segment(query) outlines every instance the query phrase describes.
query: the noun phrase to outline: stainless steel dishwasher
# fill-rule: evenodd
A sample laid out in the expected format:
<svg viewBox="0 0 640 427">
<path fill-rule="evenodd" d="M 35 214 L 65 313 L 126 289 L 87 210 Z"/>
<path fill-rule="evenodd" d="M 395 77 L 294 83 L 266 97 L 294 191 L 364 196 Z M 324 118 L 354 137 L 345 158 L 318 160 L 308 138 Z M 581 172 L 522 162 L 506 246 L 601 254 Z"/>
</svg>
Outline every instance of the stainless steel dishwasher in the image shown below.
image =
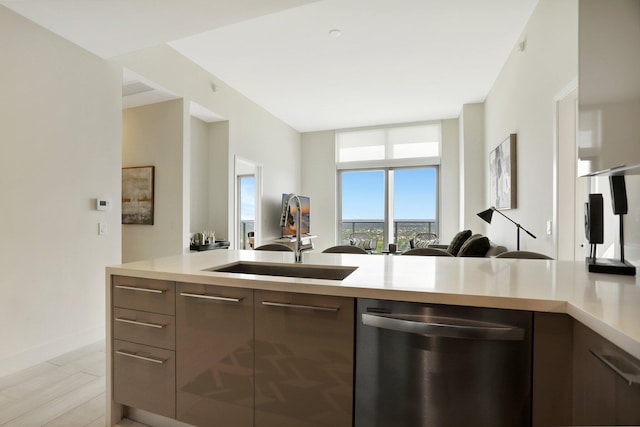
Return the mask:
<svg viewBox="0 0 640 427">
<path fill-rule="evenodd" d="M 355 427 L 394 427 L 507 426 L 531 426 L 531 387 L 532 313 L 521 311 L 359 299 L 356 332 Z"/>
</svg>

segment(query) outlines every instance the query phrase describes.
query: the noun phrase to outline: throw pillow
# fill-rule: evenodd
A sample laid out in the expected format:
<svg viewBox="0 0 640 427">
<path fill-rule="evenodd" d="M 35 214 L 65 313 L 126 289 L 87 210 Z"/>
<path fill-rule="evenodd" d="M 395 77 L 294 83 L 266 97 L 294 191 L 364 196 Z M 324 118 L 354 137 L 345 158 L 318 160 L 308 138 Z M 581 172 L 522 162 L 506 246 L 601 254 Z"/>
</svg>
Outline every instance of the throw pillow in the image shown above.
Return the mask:
<svg viewBox="0 0 640 427">
<path fill-rule="evenodd" d="M 446 250 L 454 256 L 456 256 L 464 243 L 472 234 L 471 230 L 464 230 L 457 233 L 452 240 Z"/>
<path fill-rule="evenodd" d="M 472 236 L 463 244 L 458 253 L 458 257 L 484 257 L 490 247 L 490 242 L 488 238 L 479 234 L 477 234 Z"/>
</svg>

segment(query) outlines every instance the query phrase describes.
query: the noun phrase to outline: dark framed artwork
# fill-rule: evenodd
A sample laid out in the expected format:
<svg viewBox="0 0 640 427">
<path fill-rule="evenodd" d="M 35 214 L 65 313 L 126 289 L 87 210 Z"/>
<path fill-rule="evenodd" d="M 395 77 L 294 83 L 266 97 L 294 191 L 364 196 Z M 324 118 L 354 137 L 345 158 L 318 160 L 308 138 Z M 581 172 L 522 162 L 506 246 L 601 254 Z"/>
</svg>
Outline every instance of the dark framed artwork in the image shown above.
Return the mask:
<svg viewBox="0 0 640 427">
<path fill-rule="evenodd" d="M 517 207 L 517 169 L 516 146 L 517 134 L 510 134 L 508 138 L 501 142 L 495 149 L 490 152 L 489 166 L 490 176 L 490 201 L 491 205 L 500 210 L 507 209 L 512 209 Z"/>
<path fill-rule="evenodd" d="M 154 184 L 155 166 L 145 166 L 143 167 L 127 167 L 122 169 L 122 224 L 133 224 L 154 225 Z"/>
</svg>

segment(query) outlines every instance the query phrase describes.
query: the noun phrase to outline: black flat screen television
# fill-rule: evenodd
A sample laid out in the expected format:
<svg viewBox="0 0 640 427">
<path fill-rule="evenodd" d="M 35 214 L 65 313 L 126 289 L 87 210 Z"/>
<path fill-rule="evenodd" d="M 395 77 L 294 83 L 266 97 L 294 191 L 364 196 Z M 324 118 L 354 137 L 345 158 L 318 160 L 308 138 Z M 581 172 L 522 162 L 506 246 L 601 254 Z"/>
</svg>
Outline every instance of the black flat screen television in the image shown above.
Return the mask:
<svg viewBox="0 0 640 427">
<path fill-rule="evenodd" d="M 306 196 L 298 196 L 301 204 L 301 226 L 300 230 L 301 234 L 310 234 L 310 198 Z M 297 225 L 295 221 L 296 217 L 296 204 L 293 199 L 290 204 L 290 208 L 288 212 L 287 219 L 283 228 L 282 226 L 282 236 L 284 237 L 295 236 L 296 232 L 296 227 Z M 284 193 L 282 195 L 282 206 L 284 207 L 288 194 Z"/>
</svg>

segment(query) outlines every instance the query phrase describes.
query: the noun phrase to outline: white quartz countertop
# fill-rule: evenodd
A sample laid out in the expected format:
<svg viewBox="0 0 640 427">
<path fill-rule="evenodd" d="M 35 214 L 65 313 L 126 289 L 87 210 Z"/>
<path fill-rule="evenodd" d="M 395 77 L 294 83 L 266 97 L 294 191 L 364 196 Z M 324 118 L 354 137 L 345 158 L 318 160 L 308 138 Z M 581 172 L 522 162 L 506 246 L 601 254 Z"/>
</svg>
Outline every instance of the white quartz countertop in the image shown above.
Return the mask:
<svg viewBox="0 0 640 427">
<path fill-rule="evenodd" d="M 285 252 L 230 250 L 213 250 L 112 266 L 107 268 L 107 275 L 119 275 L 207 284 L 304 293 L 497 308 L 563 313 L 570 315 L 636 357 L 640 359 L 640 280 L 635 276 L 628 276 L 588 273 L 585 264 L 580 262 L 486 258 L 460 258 L 446 257 L 304 253 L 303 263 L 312 265 L 353 266 L 358 268 L 342 281 L 213 272 L 204 270 L 241 261 L 293 264 L 293 253 Z"/>
</svg>

